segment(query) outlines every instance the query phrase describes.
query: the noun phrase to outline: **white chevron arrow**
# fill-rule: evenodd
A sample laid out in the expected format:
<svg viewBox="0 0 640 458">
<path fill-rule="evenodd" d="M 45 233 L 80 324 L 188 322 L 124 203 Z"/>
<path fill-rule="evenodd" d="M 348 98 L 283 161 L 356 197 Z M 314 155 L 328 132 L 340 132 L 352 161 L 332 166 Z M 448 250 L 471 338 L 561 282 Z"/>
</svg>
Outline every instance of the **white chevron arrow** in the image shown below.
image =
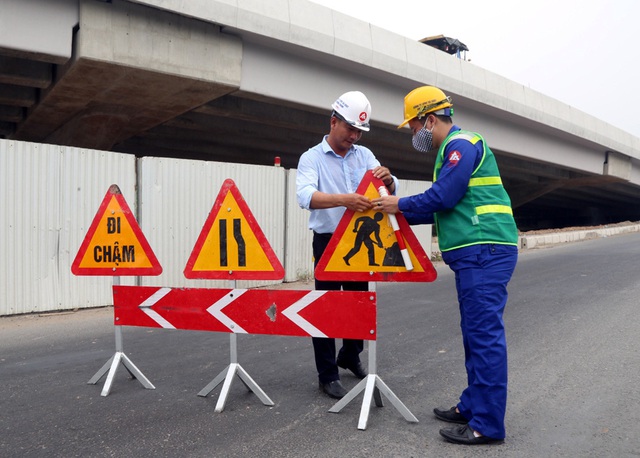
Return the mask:
<svg viewBox="0 0 640 458">
<path fill-rule="evenodd" d="M 311 292 L 287 308 L 281 313 L 305 331 L 312 337 L 327 337 L 327 335 L 323 333 L 309 322 L 299 315 L 299 312 L 325 294 L 327 291 L 311 291 Z"/>
<path fill-rule="evenodd" d="M 222 309 L 237 299 L 248 290 L 246 289 L 233 289 L 233 290 L 207 308 L 207 312 L 213 316 L 223 324 L 228 327 L 231 332 L 236 333 L 243 333 L 247 334 L 247 331 L 245 330 L 222 312 Z"/>
<path fill-rule="evenodd" d="M 175 329 L 175 327 L 163 317 L 150 307 L 154 305 L 171 291 L 171 288 L 165 287 L 159 289 L 153 294 L 149 297 L 141 304 L 139 306 L 142 310 L 145 313 L 153 320 L 162 327 L 168 329 Z"/>
</svg>

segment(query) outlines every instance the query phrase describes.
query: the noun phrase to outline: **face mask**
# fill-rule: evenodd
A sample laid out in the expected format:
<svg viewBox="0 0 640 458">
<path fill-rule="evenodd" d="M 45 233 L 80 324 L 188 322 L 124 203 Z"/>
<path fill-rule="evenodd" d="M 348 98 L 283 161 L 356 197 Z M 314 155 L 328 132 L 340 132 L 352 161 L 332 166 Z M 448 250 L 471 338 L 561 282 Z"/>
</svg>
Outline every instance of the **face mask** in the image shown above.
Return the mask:
<svg viewBox="0 0 640 458">
<path fill-rule="evenodd" d="M 413 147 L 418 151 L 425 153 L 430 152 L 433 148 L 433 134 L 432 136 L 433 128 L 429 131 L 424 126 L 412 138 Z M 426 119 L 425 124 L 426 126 Z"/>
</svg>

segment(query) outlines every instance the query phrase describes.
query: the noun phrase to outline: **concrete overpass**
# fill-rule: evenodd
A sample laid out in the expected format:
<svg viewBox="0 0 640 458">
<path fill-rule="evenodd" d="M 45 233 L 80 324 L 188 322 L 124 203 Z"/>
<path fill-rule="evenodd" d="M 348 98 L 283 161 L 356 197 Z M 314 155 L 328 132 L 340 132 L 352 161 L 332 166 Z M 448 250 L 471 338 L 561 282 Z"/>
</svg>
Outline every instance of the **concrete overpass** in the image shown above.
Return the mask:
<svg viewBox="0 0 640 458">
<path fill-rule="evenodd" d="M 465 128 L 482 132 L 495 152 L 521 229 L 640 220 L 640 139 L 571 107 L 441 51 L 304 0 L 130 0 L 5 0 L 0 15 L 0 136 L 9 139 L 100 149 L 144 156 L 160 156 L 270 165 L 278 155 L 284 167 L 295 168 L 300 154 L 319 141 L 328 128 L 329 106 L 341 92 L 356 89 L 366 92 L 373 105 L 373 129 L 361 139 L 399 178 L 430 180 L 433 159 L 413 151 L 408 131 L 395 129 L 401 120 L 403 95 L 420 84 L 435 84 L 453 97 L 457 123 Z"/>
</svg>

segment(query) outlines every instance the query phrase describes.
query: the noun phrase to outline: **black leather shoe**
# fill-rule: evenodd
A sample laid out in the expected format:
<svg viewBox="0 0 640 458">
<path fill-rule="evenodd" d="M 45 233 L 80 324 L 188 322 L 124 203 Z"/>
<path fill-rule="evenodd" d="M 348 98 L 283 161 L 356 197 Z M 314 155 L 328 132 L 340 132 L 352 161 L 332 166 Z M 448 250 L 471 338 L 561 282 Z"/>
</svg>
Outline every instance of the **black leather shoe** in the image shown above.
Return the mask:
<svg viewBox="0 0 640 458">
<path fill-rule="evenodd" d="M 460 413 L 456 411 L 456 406 L 455 406 L 448 410 L 436 408 L 433 411 L 436 417 L 441 420 L 446 422 L 462 424 L 467 424 L 468 420 Z"/>
<path fill-rule="evenodd" d="M 346 395 L 347 393 L 346 389 L 341 384 L 340 380 L 335 380 L 330 382 L 326 383 L 319 382 L 319 388 L 326 394 L 331 397 L 336 399 L 340 399 Z"/>
<path fill-rule="evenodd" d="M 440 434 L 449 442 L 457 444 L 470 445 L 478 445 L 496 443 L 500 443 L 504 440 L 491 438 L 484 436 L 476 437 L 471 427 L 465 425 L 447 429 L 441 429 Z"/>
<path fill-rule="evenodd" d="M 365 370 L 360 362 L 348 366 L 348 365 L 344 364 L 339 360 L 338 359 L 337 364 L 338 366 L 344 369 L 350 370 L 356 377 L 360 379 L 364 379 L 368 375 L 366 370 Z"/>
</svg>

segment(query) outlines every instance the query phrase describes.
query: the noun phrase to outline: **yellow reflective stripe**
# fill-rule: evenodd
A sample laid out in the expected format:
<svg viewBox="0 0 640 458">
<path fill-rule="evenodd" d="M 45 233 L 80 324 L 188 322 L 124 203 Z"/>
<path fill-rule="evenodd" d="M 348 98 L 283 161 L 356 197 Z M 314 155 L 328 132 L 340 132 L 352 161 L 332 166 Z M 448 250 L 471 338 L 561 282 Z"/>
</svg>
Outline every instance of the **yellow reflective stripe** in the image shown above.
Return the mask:
<svg viewBox="0 0 640 458">
<path fill-rule="evenodd" d="M 463 131 L 457 131 L 460 133 L 456 133 L 450 138 L 449 142 L 450 141 L 458 139 L 464 139 L 468 141 L 473 144 L 477 143 L 481 138 L 479 135 L 475 134 L 466 133 Z"/>
<path fill-rule="evenodd" d="M 499 205 L 487 205 L 483 206 L 476 207 L 476 211 L 477 215 L 480 215 L 490 213 L 500 213 L 513 214 L 511 206 Z"/>
<path fill-rule="evenodd" d="M 502 182 L 501 177 L 497 176 L 493 177 L 485 177 L 471 178 L 469 182 L 469 186 L 476 186 L 497 185 L 502 185 Z"/>
<path fill-rule="evenodd" d="M 465 133 L 463 133 L 461 132 L 463 131 L 457 131 L 461 133 L 454 134 L 451 138 L 450 141 L 458 139 L 463 139 L 468 141 L 472 143 L 473 145 L 476 141 L 477 143 L 478 136 Z"/>
</svg>

